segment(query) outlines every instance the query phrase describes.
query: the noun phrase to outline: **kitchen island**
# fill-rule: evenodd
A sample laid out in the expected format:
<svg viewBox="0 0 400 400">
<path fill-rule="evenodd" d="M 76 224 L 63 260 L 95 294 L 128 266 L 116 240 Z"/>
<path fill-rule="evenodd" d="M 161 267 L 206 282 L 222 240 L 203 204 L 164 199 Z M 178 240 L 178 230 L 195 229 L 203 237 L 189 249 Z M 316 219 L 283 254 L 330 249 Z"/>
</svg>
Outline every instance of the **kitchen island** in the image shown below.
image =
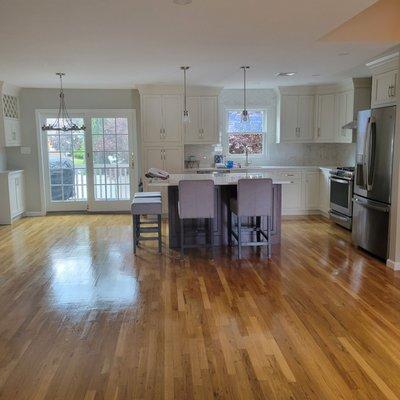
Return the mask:
<svg viewBox="0 0 400 400">
<path fill-rule="evenodd" d="M 162 187 L 168 187 L 168 210 L 169 244 L 169 248 L 178 248 L 180 245 L 180 227 L 178 211 L 178 200 L 179 196 L 178 189 L 179 181 L 184 180 L 203 180 L 210 179 L 214 181 L 215 187 L 215 214 L 213 225 L 214 245 L 219 246 L 228 245 L 228 207 L 230 198 L 236 197 L 237 183 L 239 179 L 250 178 L 248 179 L 267 178 L 271 176 L 266 172 L 258 172 L 256 173 L 238 173 L 222 174 L 218 173 L 206 174 L 171 174 L 168 180 L 161 180 L 153 179 L 148 181 L 148 187 L 154 189 Z M 273 197 L 272 234 L 271 238 L 272 244 L 280 243 L 281 237 L 281 227 L 282 193 L 281 186 L 284 184 L 290 184 L 291 180 L 277 180 L 273 179 Z M 207 229 L 203 220 L 196 220 L 188 219 L 184 221 L 185 231 L 185 243 L 190 245 L 199 244 L 204 244 L 207 240 Z M 253 240 L 254 233 L 250 232 L 243 234 L 243 240 L 248 241 Z M 254 223 L 255 218 L 247 218 L 242 221 L 245 226 Z M 261 226 L 266 230 L 267 218 L 261 218 Z"/>
</svg>

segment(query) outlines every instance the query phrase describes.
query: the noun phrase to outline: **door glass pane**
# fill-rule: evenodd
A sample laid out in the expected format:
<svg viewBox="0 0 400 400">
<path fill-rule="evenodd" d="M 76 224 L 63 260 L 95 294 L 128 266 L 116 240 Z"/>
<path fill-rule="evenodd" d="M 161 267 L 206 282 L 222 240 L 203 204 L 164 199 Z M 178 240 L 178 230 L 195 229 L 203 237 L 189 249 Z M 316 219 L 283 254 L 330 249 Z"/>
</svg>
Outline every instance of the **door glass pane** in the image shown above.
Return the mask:
<svg viewBox="0 0 400 400">
<path fill-rule="evenodd" d="M 86 164 L 85 157 L 85 137 L 83 131 L 64 132 L 62 131 L 47 131 L 48 170 L 50 187 L 50 197 L 52 202 L 62 202 L 85 201 L 87 197 Z M 77 125 L 83 125 L 83 118 L 72 118 Z M 54 123 L 55 118 L 46 118 L 46 124 Z"/>
<path fill-rule="evenodd" d="M 97 117 L 92 119 L 91 123 L 92 127 L 93 158 L 95 194 L 95 200 L 130 200 L 130 171 L 129 167 L 130 159 L 129 149 L 128 122 L 127 118 L 101 118 Z"/>
</svg>

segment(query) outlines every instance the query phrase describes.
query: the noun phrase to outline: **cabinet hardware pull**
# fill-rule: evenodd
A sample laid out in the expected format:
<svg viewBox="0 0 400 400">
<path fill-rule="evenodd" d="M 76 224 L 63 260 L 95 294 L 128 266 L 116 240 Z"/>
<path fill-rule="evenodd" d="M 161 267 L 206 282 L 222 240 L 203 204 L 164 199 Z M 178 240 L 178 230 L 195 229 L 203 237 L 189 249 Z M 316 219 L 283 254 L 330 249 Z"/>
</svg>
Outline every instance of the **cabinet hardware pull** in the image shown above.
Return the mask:
<svg viewBox="0 0 400 400">
<path fill-rule="evenodd" d="M 391 84 L 388 88 L 388 98 L 391 98 L 392 96 L 392 86 Z"/>
</svg>

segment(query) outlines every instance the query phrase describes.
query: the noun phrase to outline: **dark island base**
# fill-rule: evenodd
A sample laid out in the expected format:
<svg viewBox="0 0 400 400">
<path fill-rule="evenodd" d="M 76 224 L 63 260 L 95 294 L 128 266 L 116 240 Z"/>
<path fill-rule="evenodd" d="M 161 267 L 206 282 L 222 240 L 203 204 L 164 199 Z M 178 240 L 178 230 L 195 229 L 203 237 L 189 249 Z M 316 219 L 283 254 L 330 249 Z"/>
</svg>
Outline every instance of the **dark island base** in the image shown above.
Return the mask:
<svg viewBox="0 0 400 400">
<path fill-rule="evenodd" d="M 214 246 L 228 245 L 228 231 L 227 227 L 229 198 L 236 197 L 237 185 L 223 185 L 215 187 L 215 215 L 213 224 L 214 240 Z M 168 186 L 169 216 L 169 248 L 180 248 L 180 224 L 178 212 L 178 186 Z M 207 221 L 194 219 L 185 219 L 184 224 L 185 245 L 197 245 L 204 244 L 209 242 Z M 281 242 L 281 184 L 273 184 L 273 212 L 272 221 L 273 225 L 271 241 L 273 245 Z M 251 232 L 243 232 L 243 242 L 256 240 L 255 233 Z M 243 219 L 242 223 L 249 226 L 251 223 L 255 223 L 255 218 Z M 266 230 L 267 226 L 267 218 L 263 217 L 261 220 L 262 227 Z M 233 215 L 233 224 L 237 218 Z"/>
</svg>

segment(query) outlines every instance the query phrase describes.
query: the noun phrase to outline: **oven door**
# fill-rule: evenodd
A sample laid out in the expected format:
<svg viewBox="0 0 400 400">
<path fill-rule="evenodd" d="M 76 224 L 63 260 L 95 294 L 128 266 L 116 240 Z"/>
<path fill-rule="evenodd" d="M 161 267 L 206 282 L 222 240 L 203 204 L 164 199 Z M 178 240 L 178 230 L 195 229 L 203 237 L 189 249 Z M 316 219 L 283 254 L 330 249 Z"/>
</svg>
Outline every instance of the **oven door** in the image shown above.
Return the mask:
<svg viewBox="0 0 400 400">
<path fill-rule="evenodd" d="M 334 176 L 331 176 L 330 179 L 331 183 L 330 192 L 330 203 L 331 209 L 337 212 L 348 216 L 352 216 L 352 188 L 353 182 L 352 180 L 348 180 Z"/>
</svg>

